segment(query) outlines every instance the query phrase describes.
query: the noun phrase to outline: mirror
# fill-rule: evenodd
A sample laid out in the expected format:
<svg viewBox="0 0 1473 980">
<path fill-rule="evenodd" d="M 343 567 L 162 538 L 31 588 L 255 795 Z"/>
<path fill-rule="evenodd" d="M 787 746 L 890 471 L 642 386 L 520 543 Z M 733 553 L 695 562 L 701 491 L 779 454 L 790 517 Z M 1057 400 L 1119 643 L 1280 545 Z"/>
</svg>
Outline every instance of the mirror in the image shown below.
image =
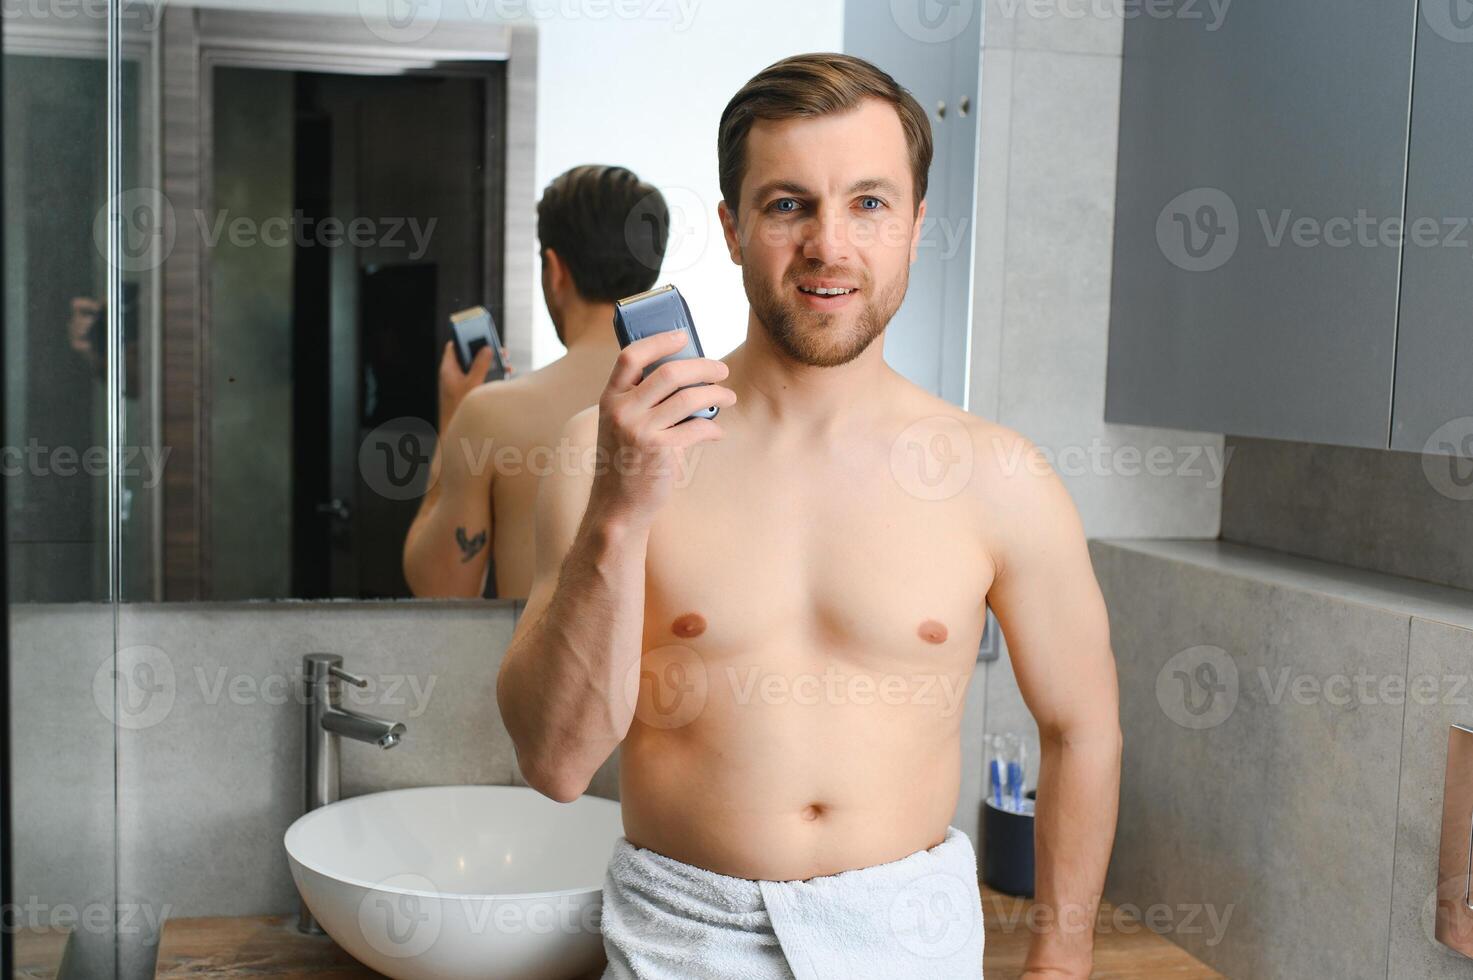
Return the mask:
<svg viewBox="0 0 1473 980">
<path fill-rule="evenodd" d="M 564 420 L 597 400 L 618 350 L 611 326 L 612 300 L 670 281 L 689 301 L 707 356 L 722 357 L 745 339 L 748 308 L 739 270 L 727 256 L 717 216 L 716 126 L 726 101 L 756 70 L 795 51 L 845 48 L 845 8 L 833 2 L 794 15 L 793 31 L 769 35 L 744 11 L 651 1 L 631 4 L 440 3 L 366 0 L 345 11 L 305 1 L 271 11 L 169 4 L 141 18 L 133 129 L 124 135 L 131 171 L 119 209 L 127 358 L 123 403 L 132 463 L 123 514 L 123 599 L 139 601 L 524 597 L 531 577 L 531 516 L 538 472 L 548 464 Z M 940 340 L 892 328 L 885 354 L 901 372 L 961 403 L 968 331 L 952 324 Z M 454 318 L 493 326 L 497 340 L 467 373 L 451 343 Z M 87 280 L 45 307 L 82 297 L 67 329 L 91 337 L 102 311 Z M 479 483 L 448 476 L 445 435 L 460 408 L 464 431 L 453 447 Z M 143 65 L 163 65 L 163 85 L 151 88 Z M 902 312 L 939 291 L 915 288 Z M 87 575 L 59 577 L 75 590 Z M 970 267 L 970 253 L 944 257 Z"/>
</svg>

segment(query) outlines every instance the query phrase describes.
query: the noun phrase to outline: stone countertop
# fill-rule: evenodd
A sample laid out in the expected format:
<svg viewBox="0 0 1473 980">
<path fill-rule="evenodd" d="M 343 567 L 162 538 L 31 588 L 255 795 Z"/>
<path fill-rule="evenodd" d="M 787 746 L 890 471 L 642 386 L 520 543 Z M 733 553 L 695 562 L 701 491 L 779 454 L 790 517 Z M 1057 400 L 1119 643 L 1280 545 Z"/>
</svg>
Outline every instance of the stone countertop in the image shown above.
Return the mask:
<svg viewBox="0 0 1473 980">
<path fill-rule="evenodd" d="M 159 980 L 235 980 L 271 978 L 278 980 L 382 980 L 382 975 L 356 962 L 326 936 L 308 936 L 297 932 L 295 915 L 264 917 L 223 917 L 170 919 L 165 925 L 160 942 L 155 977 Z M 1096 933 L 1094 978 L 1098 980 L 1205 980 L 1222 977 L 1164 938 L 1143 927 L 1135 930 L 1113 928 Z M 986 936 L 984 962 L 987 976 L 1018 977 L 1032 936 L 1027 927 L 1029 901 L 999 894 L 983 885 L 982 892 Z M 1102 908 L 1101 921 L 1112 921 L 1108 904 Z"/>
</svg>

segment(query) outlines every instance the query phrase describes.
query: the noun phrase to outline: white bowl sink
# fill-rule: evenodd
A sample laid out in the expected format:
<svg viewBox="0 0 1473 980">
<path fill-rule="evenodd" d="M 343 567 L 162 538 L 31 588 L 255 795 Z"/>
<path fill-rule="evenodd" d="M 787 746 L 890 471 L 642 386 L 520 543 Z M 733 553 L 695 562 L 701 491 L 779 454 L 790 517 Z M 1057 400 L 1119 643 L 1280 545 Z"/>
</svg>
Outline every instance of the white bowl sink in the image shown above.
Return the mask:
<svg viewBox="0 0 1473 980">
<path fill-rule="evenodd" d="M 315 810 L 294 821 L 284 838 L 295 884 L 315 919 L 338 944 L 360 962 L 395 980 L 570 980 L 590 973 L 605 961 L 600 930 L 601 885 L 622 825 L 619 803 L 587 796 L 563 805 L 523 786 L 448 786 L 396 790 L 351 798 Z"/>
</svg>

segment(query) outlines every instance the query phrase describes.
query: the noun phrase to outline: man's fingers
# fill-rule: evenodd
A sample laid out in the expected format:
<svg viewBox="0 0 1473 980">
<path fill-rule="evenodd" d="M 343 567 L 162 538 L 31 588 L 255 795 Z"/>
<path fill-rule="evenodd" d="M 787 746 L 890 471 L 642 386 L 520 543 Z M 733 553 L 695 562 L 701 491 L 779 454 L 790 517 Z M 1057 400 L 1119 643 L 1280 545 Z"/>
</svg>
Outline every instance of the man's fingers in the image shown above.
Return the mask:
<svg viewBox="0 0 1473 980">
<path fill-rule="evenodd" d="M 696 417 L 671 427 L 665 431 L 666 444 L 675 449 L 685 450 L 699 443 L 709 441 L 719 441 L 725 438 L 725 432 L 715 420 Z"/>
<path fill-rule="evenodd" d="M 678 389 L 703 382 L 714 383 L 725 380 L 729 374 L 729 369 L 725 362 L 708 358 L 685 358 L 667 362 L 656 369 L 640 382 L 632 397 L 640 404 L 648 408 L 652 408 L 674 394 Z"/>
<path fill-rule="evenodd" d="M 691 423 L 684 421 L 696 411 L 710 407 L 729 407 L 737 402 L 734 390 L 719 385 L 707 384 L 681 389 L 673 394 L 650 411 L 650 419 L 656 429 L 662 430 L 685 426 Z M 689 421 L 702 421 L 697 417 Z"/>
<path fill-rule="evenodd" d="M 609 388 L 616 393 L 624 392 L 638 384 L 643 376 L 643 369 L 660 358 L 674 353 L 685 347 L 686 339 L 684 331 L 672 330 L 658 333 L 638 340 L 624 348 L 616 360 L 610 379 Z"/>
</svg>

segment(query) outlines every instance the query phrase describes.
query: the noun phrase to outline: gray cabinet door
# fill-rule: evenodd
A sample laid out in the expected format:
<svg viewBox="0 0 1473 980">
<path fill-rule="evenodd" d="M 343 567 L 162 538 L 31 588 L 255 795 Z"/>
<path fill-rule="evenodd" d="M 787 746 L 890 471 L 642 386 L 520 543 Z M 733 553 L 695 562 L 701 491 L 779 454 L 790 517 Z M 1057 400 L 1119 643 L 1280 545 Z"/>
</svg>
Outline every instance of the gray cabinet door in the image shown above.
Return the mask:
<svg viewBox="0 0 1473 980">
<path fill-rule="evenodd" d="M 1473 19 L 1473 5 L 1465 0 L 1421 0 L 1412 101 L 1406 224 L 1391 448 L 1473 456 L 1473 226 Z"/>
<path fill-rule="evenodd" d="M 1402 211 L 1415 0 L 1236 0 L 1213 30 L 1211 19 L 1153 15 L 1150 11 L 1185 11 L 1188 5 L 1147 6 L 1125 23 L 1112 302 L 1105 417 L 1109 421 L 1368 447 L 1387 446 L 1393 378 L 1399 247 L 1390 235 Z"/>
<path fill-rule="evenodd" d="M 935 0 L 898 0 L 894 3 L 850 2 L 845 5 L 844 52 L 872 61 L 910 91 L 929 114 L 935 148 L 927 195 L 927 209 L 917 261 L 911 266 L 906 299 L 886 330 L 884 353 L 888 363 L 909 380 L 961 407 L 965 407 L 972 292 L 977 114 L 982 17 L 981 4 L 939 2 Z"/>
</svg>

